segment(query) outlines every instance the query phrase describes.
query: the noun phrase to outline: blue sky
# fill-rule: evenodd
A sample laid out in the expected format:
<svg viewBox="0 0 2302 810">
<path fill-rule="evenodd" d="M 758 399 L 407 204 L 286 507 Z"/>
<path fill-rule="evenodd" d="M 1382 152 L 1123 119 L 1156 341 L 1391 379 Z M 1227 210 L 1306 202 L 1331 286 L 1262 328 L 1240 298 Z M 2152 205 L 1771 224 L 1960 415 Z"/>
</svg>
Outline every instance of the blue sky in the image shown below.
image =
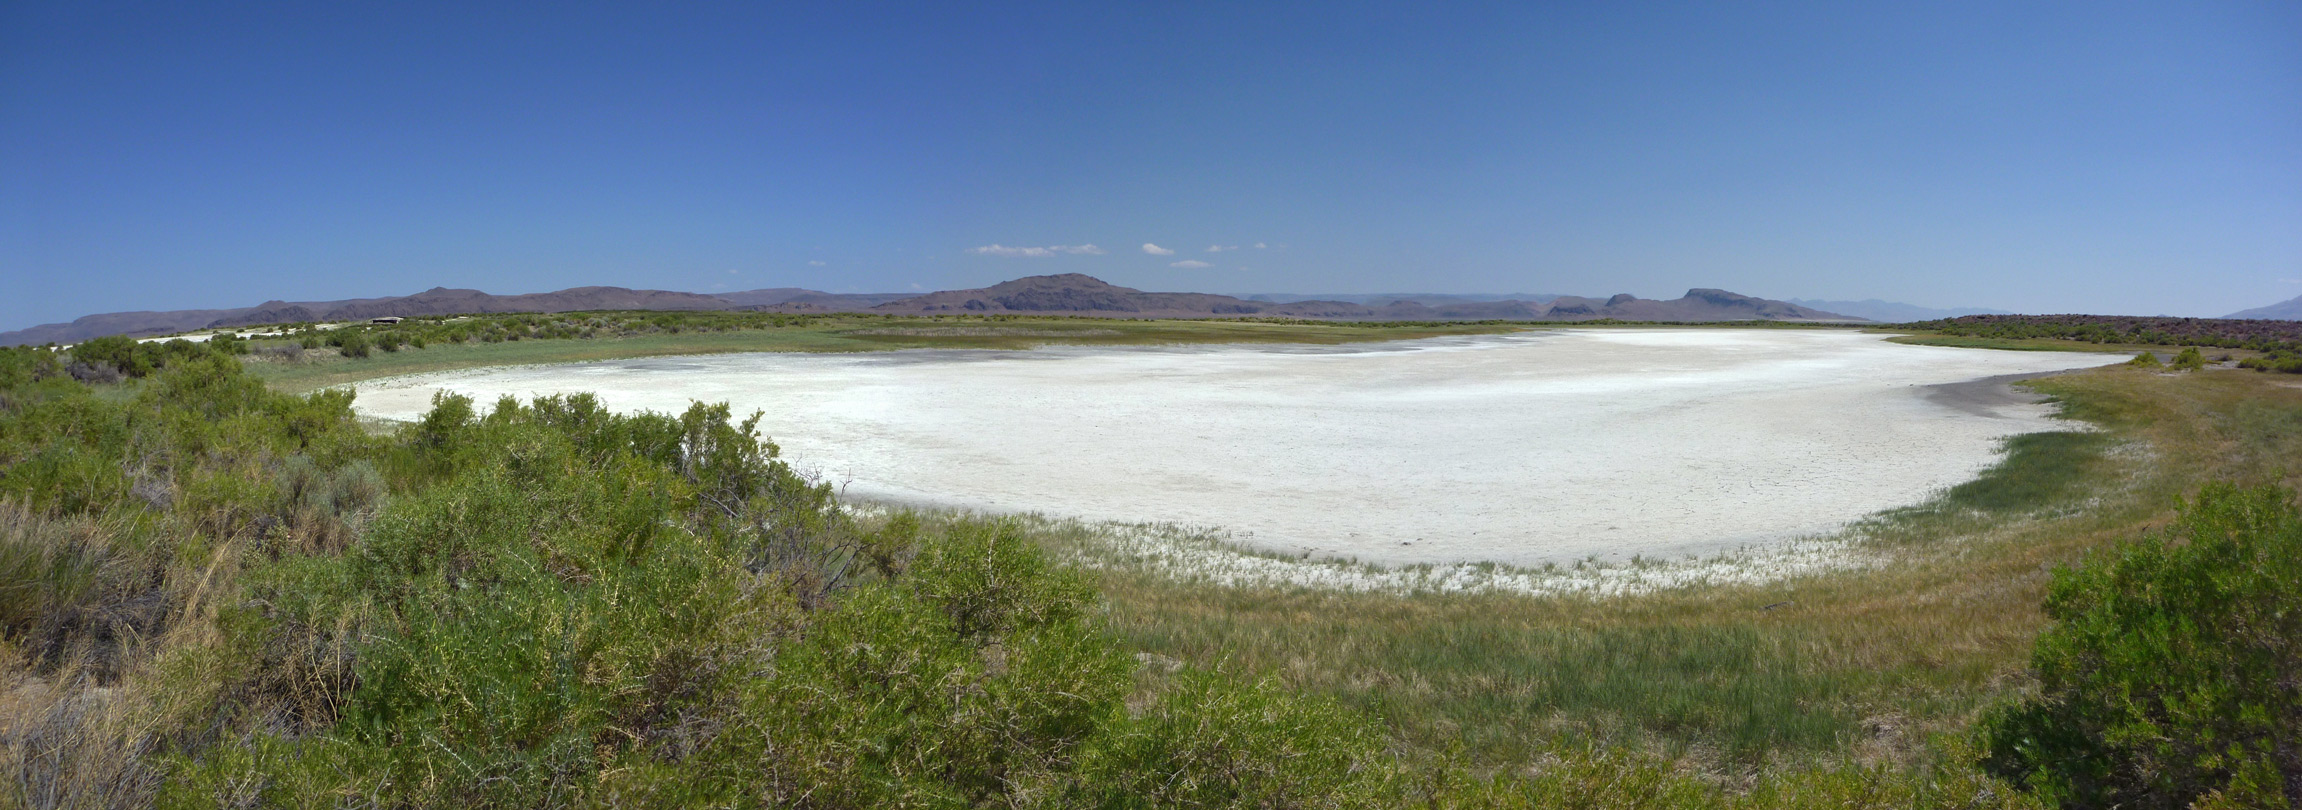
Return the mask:
<svg viewBox="0 0 2302 810">
<path fill-rule="evenodd" d="M 1232 292 L 1544 292 L 1672 297 L 1696 285 L 1771 297 L 1867 298 L 2051 312 L 2213 315 L 2302 295 L 2302 3 L 1502 4 L 1057 3 L 960 10 L 953 4 L 528 5 L 361 3 L 106 5 L 15 0 L 0 11 L 0 329 L 119 309 L 170 309 L 400 294 L 444 284 L 512 294 L 590 284 L 707 291 L 796 285 L 847 292 L 955 288 L 1037 273 L 1083 272 L 1144 289 Z"/>
</svg>

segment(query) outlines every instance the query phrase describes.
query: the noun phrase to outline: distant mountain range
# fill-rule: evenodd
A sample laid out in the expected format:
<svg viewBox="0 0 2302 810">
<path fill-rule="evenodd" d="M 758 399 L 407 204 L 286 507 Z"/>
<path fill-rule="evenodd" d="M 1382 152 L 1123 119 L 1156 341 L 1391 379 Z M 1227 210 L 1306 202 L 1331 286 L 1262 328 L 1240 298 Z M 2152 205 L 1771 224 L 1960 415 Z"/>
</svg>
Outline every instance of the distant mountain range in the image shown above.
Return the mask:
<svg viewBox="0 0 2302 810">
<path fill-rule="evenodd" d="M 1307 299 L 1270 295 L 1247 299 L 1215 294 L 1149 292 L 1112 285 L 1084 274 L 1025 277 L 985 288 L 917 294 L 837 294 L 794 287 L 712 294 L 586 286 L 548 293 L 497 295 L 466 289 L 435 288 L 409 296 L 317 302 L 269 301 L 246 308 L 110 313 L 0 334 L 0 345 L 72 343 L 107 335 L 147 336 L 278 323 L 361 320 L 378 317 L 611 310 L 738 310 L 804 313 L 873 312 L 892 314 L 1017 313 L 1119 317 L 1221 317 L 1252 316 L 1348 320 L 1556 320 L 1726 321 L 1735 320 L 1846 321 L 1861 319 L 1789 302 L 1756 298 L 1714 289 L 1693 289 L 1679 299 L 1656 301 L 1623 294 L 1604 299 L 1549 295 L 1502 297 L 1463 295 L 1346 296 L 1352 300 Z"/>
<path fill-rule="evenodd" d="M 1851 301 L 1815 300 L 1794 298 L 1787 299 L 1790 303 L 1885 323 L 1905 323 L 1977 315 L 2001 315 L 2014 313 L 2003 310 L 1983 308 L 1957 308 L 1937 309 L 1875 299 Z"/>
<path fill-rule="evenodd" d="M 691 293 L 604 287 L 581 287 L 550 293 L 495 295 L 476 290 L 436 288 L 408 296 L 316 302 L 271 301 L 238 309 L 109 313 L 83 317 L 68 323 L 47 324 L 0 334 L 0 345 L 36 345 L 48 343 L 73 343 L 104 335 L 152 336 L 202 329 L 313 321 L 365 320 L 376 317 L 462 314 L 550 312 L 621 309 L 664 310 L 713 310 L 739 307 L 726 299 Z"/>
<path fill-rule="evenodd" d="M 1441 294 L 1419 293 L 1345 294 L 1322 294 L 1312 295 L 1273 293 L 1245 295 L 1246 300 L 1277 303 L 1289 303 L 1307 301 L 1335 301 L 1369 305 L 1386 304 L 1398 301 L 1411 301 L 1431 306 L 1441 306 L 1451 304 L 1515 300 L 1539 303 L 1547 303 L 1562 296 L 1555 294 L 1512 293 L 1506 294 Z"/>
<path fill-rule="evenodd" d="M 1157 293 L 1116 286 L 1083 274 L 1026 277 L 979 289 L 937 292 L 873 306 L 868 311 L 894 314 L 1013 313 L 1146 317 L 1202 317 L 1249 316 L 1347 320 L 1592 320 L 1608 318 L 1654 321 L 1794 320 L 1805 321 L 1839 321 L 1856 320 L 1828 312 L 1718 290 L 1696 289 L 1679 299 L 1657 302 L 1625 294 L 1602 300 L 1558 295 L 1545 302 L 1512 299 L 1445 301 L 1392 300 L 1381 303 L 1317 300 L 1279 302 L 1200 293 Z"/>
<path fill-rule="evenodd" d="M 2263 307 L 2245 310 L 2224 316 L 2225 319 L 2257 319 L 2302 320 L 2302 295 L 2293 299 Z"/>
</svg>

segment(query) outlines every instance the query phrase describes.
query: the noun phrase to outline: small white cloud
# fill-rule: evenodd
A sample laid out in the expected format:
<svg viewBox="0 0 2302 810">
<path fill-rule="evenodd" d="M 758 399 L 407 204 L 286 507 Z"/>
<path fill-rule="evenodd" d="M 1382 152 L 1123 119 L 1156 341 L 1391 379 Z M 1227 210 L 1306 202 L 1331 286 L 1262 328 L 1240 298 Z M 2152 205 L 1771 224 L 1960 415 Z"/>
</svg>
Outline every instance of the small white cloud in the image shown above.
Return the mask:
<svg viewBox="0 0 2302 810">
<path fill-rule="evenodd" d="M 1043 258 L 1055 255 L 1054 251 L 1045 247 L 1010 247 L 995 243 L 991 245 L 975 247 L 968 250 L 969 253 L 1010 258 Z"/>
<path fill-rule="evenodd" d="M 969 253 L 1007 258 L 1046 258 L 1062 254 L 1081 255 L 1103 255 L 1107 251 L 1093 244 L 1040 246 L 1007 246 L 995 244 L 968 249 Z"/>
<path fill-rule="evenodd" d="M 1269 248 L 1267 244 L 1262 242 L 1257 242 L 1252 246 L 1256 249 L 1260 250 Z"/>
<path fill-rule="evenodd" d="M 923 290 L 924 288 L 919 283 L 913 282 L 908 285 L 909 289 L 914 290 Z"/>
<path fill-rule="evenodd" d="M 1216 253 L 1238 250 L 1240 248 L 1235 245 L 1230 246 L 1216 245 L 1210 245 L 1205 252 Z"/>
<path fill-rule="evenodd" d="M 1175 251 L 1171 249 L 1158 246 L 1152 243 L 1146 243 L 1142 245 L 1141 250 L 1146 254 L 1162 256 L 1173 255 Z"/>
<path fill-rule="evenodd" d="M 1207 262 L 1195 260 L 1184 260 L 1171 263 L 1169 267 L 1192 269 L 1199 269 L 1212 266 Z"/>
<path fill-rule="evenodd" d="M 727 274 L 732 275 L 739 275 L 739 270 L 731 268 L 727 270 Z"/>
<path fill-rule="evenodd" d="M 808 262 L 808 266 L 825 266 L 826 262 L 819 260 L 812 260 Z"/>
</svg>

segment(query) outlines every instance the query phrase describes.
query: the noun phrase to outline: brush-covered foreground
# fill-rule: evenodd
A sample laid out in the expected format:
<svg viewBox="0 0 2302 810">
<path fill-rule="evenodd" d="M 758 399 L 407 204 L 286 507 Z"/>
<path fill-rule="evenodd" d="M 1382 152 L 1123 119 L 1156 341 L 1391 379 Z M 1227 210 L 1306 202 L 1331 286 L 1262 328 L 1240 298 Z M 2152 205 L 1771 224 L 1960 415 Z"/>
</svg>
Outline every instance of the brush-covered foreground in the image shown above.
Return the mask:
<svg viewBox="0 0 2302 810">
<path fill-rule="evenodd" d="M 1873 544 L 1902 556 L 1891 569 L 1613 600 L 1221 589 L 1058 565 L 1024 524 L 930 515 L 854 513 L 780 463 L 753 423 L 704 405 L 680 415 L 615 416 L 583 397 L 500 403 L 486 418 L 451 397 L 419 424 L 383 437 L 354 424 L 348 393 L 276 394 L 225 350 L 175 349 L 130 383 L 76 383 L 53 353 L 17 350 L 0 358 L 0 799 L 21 806 L 1147 806 L 2026 807 L 2069 793 L 1975 729 L 1976 716 L 2022 717 L 2062 683 L 2022 677 L 2048 570 L 2160 520 L 2192 480 L 2272 481 L 2302 446 L 2302 402 L 2252 375 L 2111 370 L 2056 380 L 2052 390 L 2107 432 L 2034 440 L 1985 482 L 1879 524 Z M 2208 793 L 2219 802 L 2278 793 Z"/>
</svg>

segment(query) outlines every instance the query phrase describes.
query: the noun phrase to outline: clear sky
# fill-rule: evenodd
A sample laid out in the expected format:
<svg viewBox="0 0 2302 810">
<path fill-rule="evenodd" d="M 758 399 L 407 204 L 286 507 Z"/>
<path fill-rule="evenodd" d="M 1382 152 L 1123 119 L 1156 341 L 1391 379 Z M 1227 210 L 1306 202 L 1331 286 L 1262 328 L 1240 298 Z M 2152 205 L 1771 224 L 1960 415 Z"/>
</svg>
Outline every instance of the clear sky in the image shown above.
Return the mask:
<svg viewBox="0 0 2302 810">
<path fill-rule="evenodd" d="M 1770 297 L 1863 298 L 2047 312 L 2213 315 L 2302 295 L 2302 3 L 2250 2 L 1537 4 L 1281 3 L 807 4 L 104 3 L 0 1 L 0 329 L 120 309 L 173 309 L 410 293 L 441 284 L 513 294 L 592 284 L 703 291 L 789 286 L 862 292 L 970 287 L 1024 275 L 1078 271 L 1146 289 L 1224 292 L 1535 292 L 1672 297 L 1696 285 Z"/>
</svg>

